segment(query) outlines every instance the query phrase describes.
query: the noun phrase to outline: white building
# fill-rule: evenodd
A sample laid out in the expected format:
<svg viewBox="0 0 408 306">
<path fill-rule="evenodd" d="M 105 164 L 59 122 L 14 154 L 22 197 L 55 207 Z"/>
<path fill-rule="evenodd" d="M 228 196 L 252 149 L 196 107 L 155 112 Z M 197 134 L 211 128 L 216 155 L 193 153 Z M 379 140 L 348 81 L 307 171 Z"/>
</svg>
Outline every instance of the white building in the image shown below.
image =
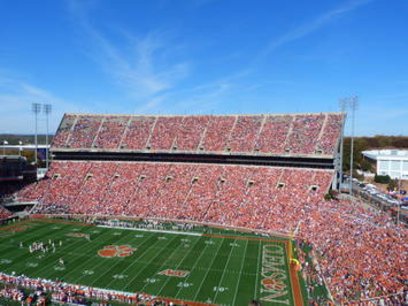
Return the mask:
<svg viewBox="0 0 408 306">
<path fill-rule="evenodd" d="M 408 180 L 408 150 L 386 149 L 388 150 L 377 150 L 363 151 L 362 153 L 364 157 L 368 159 L 376 162 L 376 171 L 377 175 L 388 175 L 392 178 L 403 179 Z"/>
</svg>

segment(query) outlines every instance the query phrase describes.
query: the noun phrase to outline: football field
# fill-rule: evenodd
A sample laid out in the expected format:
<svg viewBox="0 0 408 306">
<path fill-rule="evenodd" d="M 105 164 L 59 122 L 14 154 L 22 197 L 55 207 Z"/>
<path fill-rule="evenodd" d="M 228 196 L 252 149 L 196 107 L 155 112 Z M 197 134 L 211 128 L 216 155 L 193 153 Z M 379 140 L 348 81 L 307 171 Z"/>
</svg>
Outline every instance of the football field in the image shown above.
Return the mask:
<svg viewBox="0 0 408 306">
<path fill-rule="evenodd" d="M 221 305 L 246 305 L 255 298 L 264 305 L 305 305 L 301 292 L 297 273 L 290 269 L 288 257 L 289 243 L 282 239 L 273 239 L 225 232 L 216 234 L 193 232 L 176 232 L 109 228 L 56 220 L 33 219 L 14 223 L 0 227 L 0 272 L 52 280 L 59 279 L 69 283 L 128 292 L 143 292 L 170 299 Z M 42 244 L 47 251 L 28 249 L 35 243 Z"/>
</svg>

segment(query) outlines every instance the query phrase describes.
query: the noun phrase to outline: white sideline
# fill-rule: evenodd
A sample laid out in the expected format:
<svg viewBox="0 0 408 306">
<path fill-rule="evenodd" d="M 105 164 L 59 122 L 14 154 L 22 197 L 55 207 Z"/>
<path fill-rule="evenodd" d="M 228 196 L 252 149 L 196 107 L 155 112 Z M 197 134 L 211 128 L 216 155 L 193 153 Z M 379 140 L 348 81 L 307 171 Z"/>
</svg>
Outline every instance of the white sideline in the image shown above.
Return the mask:
<svg viewBox="0 0 408 306">
<path fill-rule="evenodd" d="M 101 225 L 97 225 L 97 227 L 108 228 L 112 229 L 131 230 L 135 231 L 152 232 L 164 233 L 171 234 L 183 235 L 194 236 L 202 236 L 202 234 L 201 233 L 189 232 L 176 231 L 168 230 L 149 229 L 137 228 L 132 228 L 120 227 Z"/>
</svg>

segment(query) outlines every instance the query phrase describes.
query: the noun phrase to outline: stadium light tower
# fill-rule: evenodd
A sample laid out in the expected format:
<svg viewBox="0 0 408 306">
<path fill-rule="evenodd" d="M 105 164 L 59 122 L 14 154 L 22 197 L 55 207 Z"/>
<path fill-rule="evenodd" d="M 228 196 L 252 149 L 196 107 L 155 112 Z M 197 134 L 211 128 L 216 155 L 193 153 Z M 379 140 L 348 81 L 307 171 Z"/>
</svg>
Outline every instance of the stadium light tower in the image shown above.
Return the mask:
<svg viewBox="0 0 408 306">
<path fill-rule="evenodd" d="M 342 129 L 340 147 L 340 189 L 343 182 L 343 160 L 344 142 L 344 126 Z M 344 99 L 340 99 L 339 102 L 340 109 L 342 113 L 346 113 L 347 101 L 347 99 L 343 98 Z"/>
<path fill-rule="evenodd" d="M 38 141 L 37 137 L 38 131 L 38 115 L 41 111 L 41 104 L 37 103 L 32 103 L 32 112 L 34 113 L 35 119 L 35 163 L 37 166 L 38 162 L 38 152 L 37 154 L 38 148 Z"/>
<path fill-rule="evenodd" d="M 43 109 L 46 116 L 46 169 L 48 169 L 49 165 L 49 154 L 48 143 L 49 125 L 49 117 L 52 111 L 52 105 L 50 104 L 45 104 L 43 105 L 44 109 Z"/>
<path fill-rule="evenodd" d="M 358 106 L 358 98 L 357 96 L 353 96 L 349 98 L 348 99 L 349 105 L 351 109 L 352 113 L 352 117 L 351 138 L 350 158 L 350 195 L 352 195 L 352 187 L 353 181 L 352 183 L 353 175 L 353 166 L 354 156 L 353 158 L 354 152 L 354 143 L 355 123 L 355 113 Z"/>
</svg>

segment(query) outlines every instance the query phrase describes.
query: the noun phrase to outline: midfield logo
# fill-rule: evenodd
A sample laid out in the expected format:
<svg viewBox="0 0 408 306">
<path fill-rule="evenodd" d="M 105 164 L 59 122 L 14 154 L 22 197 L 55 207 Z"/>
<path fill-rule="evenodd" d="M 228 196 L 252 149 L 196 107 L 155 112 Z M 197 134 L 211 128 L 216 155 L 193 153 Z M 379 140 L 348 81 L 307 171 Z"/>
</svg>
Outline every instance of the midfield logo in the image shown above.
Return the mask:
<svg viewBox="0 0 408 306">
<path fill-rule="evenodd" d="M 108 258 L 117 257 L 126 257 L 132 255 L 135 250 L 136 252 L 136 249 L 128 245 L 119 245 L 121 246 L 113 245 L 109 245 L 107 246 L 106 246 L 102 249 L 98 251 L 98 255 L 102 257 Z"/>
<path fill-rule="evenodd" d="M 74 233 L 69 233 L 65 235 L 69 237 L 82 238 L 89 238 L 89 234 L 82 233 L 72 232 Z"/>
<path fill-rule="evenodd" d="M 160 275 L 170 276 L 175 277 L 181 277 L 179 278 L 185 277 L 190 273 L 189 271 L 177 270 L 170 269 L 166 269 L 158 273 Z"/>
</svg>

